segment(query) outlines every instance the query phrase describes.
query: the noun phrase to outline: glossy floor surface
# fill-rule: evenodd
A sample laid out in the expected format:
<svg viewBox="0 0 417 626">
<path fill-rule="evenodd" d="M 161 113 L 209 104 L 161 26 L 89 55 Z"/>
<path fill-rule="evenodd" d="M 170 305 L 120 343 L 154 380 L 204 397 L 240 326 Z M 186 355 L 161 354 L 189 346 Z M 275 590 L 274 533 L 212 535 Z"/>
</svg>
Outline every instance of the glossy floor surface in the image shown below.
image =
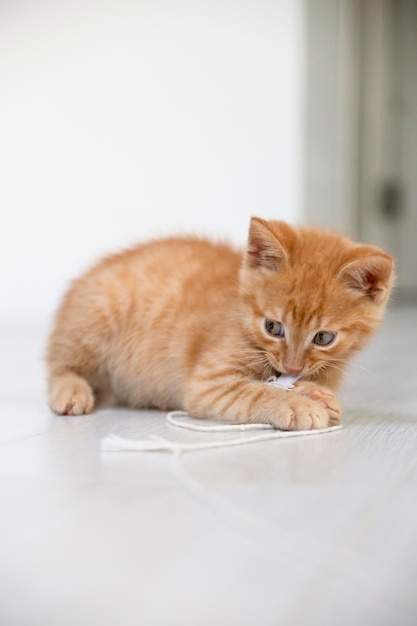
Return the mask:
<svg viewBox="0 0 417 626">
<path fill-rule="evenodd" d="M 189 441 L 209 441 L 216 434 L 178 432 L 165 424 L 165 414 L 110 408 L 86 417 L 57 418 L 45 407 L 42 352 L 46 326 L 39 324 L 2 324 L 0 331 L 0 623 L 6 626 L 214 626 L 253 626 L 413 625 L 417 624 L 417 309 L 391 311 L 378 337 L 350 369 L 343 394 L 344 430 L 314 437 L 277 440 L 236 447 L 187 453 L 178 457 L 168 453 L 100 452 L 100 442 L 109 432 L 135 439 L 153 434 Z"/>
</svg>

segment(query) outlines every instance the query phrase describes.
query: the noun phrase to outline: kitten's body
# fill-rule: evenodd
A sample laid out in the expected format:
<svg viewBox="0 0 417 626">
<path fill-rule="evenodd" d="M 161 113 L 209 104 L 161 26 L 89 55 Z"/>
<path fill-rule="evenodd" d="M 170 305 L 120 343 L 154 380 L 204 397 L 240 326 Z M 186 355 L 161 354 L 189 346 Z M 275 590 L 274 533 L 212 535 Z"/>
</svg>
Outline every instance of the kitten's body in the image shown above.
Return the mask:
<svg viewBox="0 0 417 626">
<path fill-rule="evenodd" d="M 392 259 L 376 248 L 355 245 L 339 236 L 311 229 L 293 229 L 285 224 L 254 219 L 251 224 L 248 248 L 245 255 L 226 246 L 192 238 L 175 238 L 148 243 L 104 260 L 71 285 L 58 313 L 48 352 L 50 406 L 59 414 L 82 414 L 92 410 L 96 393 L 112 391 L 118 401 L 137 407 L 164 407 L 187 410 L 195 416 L 239 422 L 264 421 L 281 428 L 320 428 L 339 421 L 340 410 L 333 393 L 339 382 L 347 359 L 361 347 L 380 321 L 391 285 Z M 269 375 L 302 368 L 301 379 L 291 393 L 264 384 Z M 311 341 L 320 330 L 338 333 L 333 346 L 319 347 Z M 285 337 L 268 335 L 264 318 L 284 323 Z"/>
</svg>

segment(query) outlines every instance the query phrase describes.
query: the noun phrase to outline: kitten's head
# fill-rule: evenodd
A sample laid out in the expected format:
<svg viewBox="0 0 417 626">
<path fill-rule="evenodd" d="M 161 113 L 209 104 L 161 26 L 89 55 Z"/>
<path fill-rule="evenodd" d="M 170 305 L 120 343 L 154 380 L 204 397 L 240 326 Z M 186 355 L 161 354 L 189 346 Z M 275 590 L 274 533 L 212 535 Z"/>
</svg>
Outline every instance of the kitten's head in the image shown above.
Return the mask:
<svg viewBox="0 0 417 626">
<path fill-rule="evenodd" d="M 393 282 L 393 259 L 377 247 L 356 244 L 339 235 L 311 228 L 294 228 L 283 222 L 269 221 L 253 218 L 250 225 L 249 238 L 240 277 L 240 287 L 245 309 L 245 326 L 255 345 L 264 352 L 270 365 L 277 371 L 311 376 L 328 367 L 340 368 L 353 353 L 363 347 L 381 320 Z"/>
</svg>

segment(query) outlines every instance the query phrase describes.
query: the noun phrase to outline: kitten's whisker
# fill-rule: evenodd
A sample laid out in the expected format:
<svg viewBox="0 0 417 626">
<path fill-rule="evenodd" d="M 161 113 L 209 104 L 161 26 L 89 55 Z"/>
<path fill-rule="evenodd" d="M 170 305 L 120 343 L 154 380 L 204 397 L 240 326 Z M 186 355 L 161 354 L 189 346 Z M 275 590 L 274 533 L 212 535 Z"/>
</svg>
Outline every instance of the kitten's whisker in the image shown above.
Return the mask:
<svg viewBox="0 0 417 626">
<path fill-rule="evenodd" d="M 373 345 L 372 345 L 368 347 L 368 350 L 370 353 L 373 352 L 378 356 L 386 361 L 390 361 L 389 357 L 386 352 L 380 350 L 380 349 Z"/>
<path fill-rule="evenodd" d="M 344 369 L 337 366 L 329 363 L 329 364 L 323 367 L 327 369 L 328 366 L 337 370 L 343 373 L 344 377 L 345 380 L 355 389 L 356 393 L 362 396 L 363 398 L 363 394 L 362 392 L 355 381 Z"/>
<path fill-rule="evenodd" d="M 267 359 L 263 358 L 255 358 L 251 360 L 249 360 L 244 364 L 248 366 L 263 365 L 269 365 L 269 361 Z"/>
<path fill-rule="evenodd" d="M 384 380 L 380 375 L 366 367 L 354 361 L 350 361 L 346 359 L 330 358 L 332 359 L 328 359 L 328 362 L 331 367 L 337 367 L 333 364 L 336 362 L 349 364 L 349 366 L 353 366 L 358 368 L 366 372 L 371 374 L 377 378 L 382 381 Z"/>
</svg>

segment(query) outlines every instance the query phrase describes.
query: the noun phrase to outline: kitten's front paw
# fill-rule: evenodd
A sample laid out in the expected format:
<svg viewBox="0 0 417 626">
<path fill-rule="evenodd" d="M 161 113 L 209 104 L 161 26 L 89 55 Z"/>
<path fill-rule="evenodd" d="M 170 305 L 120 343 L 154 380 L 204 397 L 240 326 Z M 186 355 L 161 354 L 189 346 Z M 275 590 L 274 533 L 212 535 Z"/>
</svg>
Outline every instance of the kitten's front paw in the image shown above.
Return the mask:
<svg viewBox="0 0 417 626">
<path fill-rule="evenodd" d="M 279 429 L 286 430 L 303 430 L 320 429 L 329 426 L 329 413 L 327 408 L 321 403 L 294 392 L 288 392 L 287 396 L 284 401 L 280 403 L 276 415 L 271 421 L 272 425 Z"/>
<path fill-rule="evenodd" d="M 54 412 L 59 415 L 69 415 L 73 416 L 82 415 L 91 412 L 94 404 L 94 395 L 88 383 L 83 379 L 74 377 L 67 380 L 63 377 L 62 379 L 58 379 L 52 383 L 49 396 L 49 405 Z"/>
<path fill-rule="evenodd" d="M 328 426 L 340 425 L 341 421 L 341 407 L 334 393 L 330 388 L 307 381 L 300 381 L 295 384 L 295 391 L 299 394 L 310 398 L 321 404 L 325 408 L 327 409 L 329 420 Z"/>
</svg>

